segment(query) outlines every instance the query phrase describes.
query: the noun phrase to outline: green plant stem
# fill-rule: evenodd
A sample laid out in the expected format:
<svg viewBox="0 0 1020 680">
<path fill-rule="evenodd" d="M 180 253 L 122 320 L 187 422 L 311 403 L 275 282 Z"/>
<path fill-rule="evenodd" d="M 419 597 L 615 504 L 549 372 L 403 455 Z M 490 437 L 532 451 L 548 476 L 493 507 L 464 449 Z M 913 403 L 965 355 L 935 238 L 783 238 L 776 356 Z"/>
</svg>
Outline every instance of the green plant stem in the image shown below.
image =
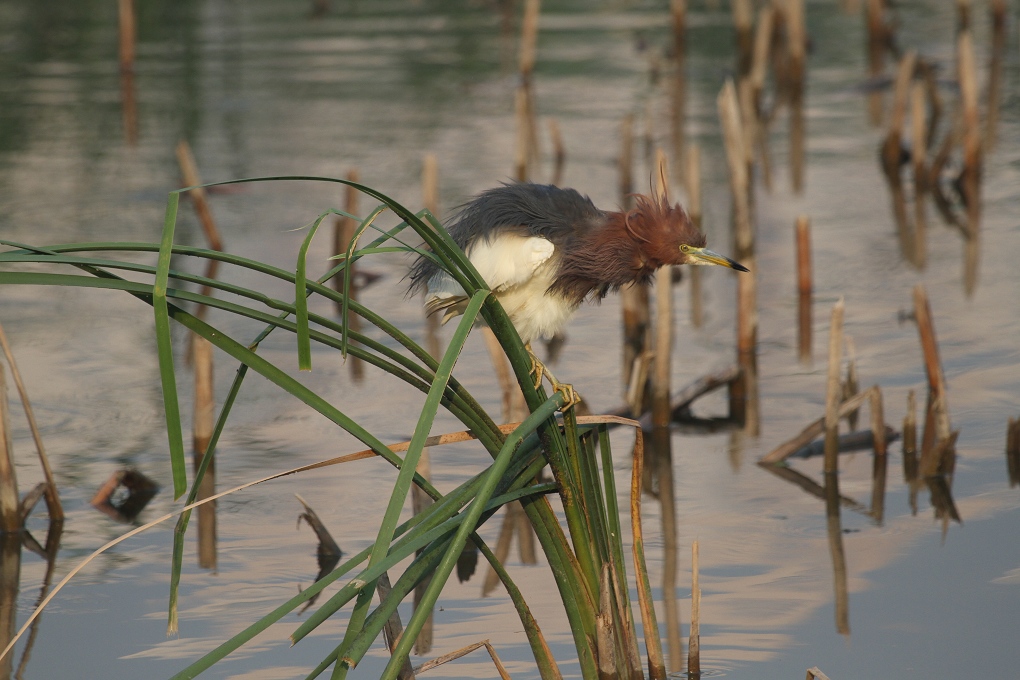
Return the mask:
<svg viewBox="0 0 1020 680">
<path fill-rule="evenodd" d="M 446 582 L 469 535 L 476 525 L 486 504 L 512 459 L 512 454 L 520 444 L 525 436 L 551 418 L 552 414 L 565 404 L 563 395 L 558 393 L 534 411 L 506 440 L 503 447 L 487 474 L 486 480 L 475 499 L 465 512 L 466 517 L 452 540 L 451 549 L 447 551 L 432 578 L 394 651 L 382 676 L 382 680 L 393 680 L 398 673 L 402 658 L 406 656 Z"/>
</svg>

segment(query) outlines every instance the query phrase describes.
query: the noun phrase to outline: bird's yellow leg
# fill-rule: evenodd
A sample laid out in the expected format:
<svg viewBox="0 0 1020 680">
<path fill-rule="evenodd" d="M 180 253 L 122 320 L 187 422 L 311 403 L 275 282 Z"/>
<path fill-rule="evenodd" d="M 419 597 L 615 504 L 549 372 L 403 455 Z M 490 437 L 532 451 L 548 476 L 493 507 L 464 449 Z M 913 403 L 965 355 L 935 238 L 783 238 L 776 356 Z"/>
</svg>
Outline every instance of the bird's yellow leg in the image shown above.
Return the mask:
<svg viewBox="0 0 1020 680">
<path fill-rule="evenodd" d="M 547 372 L 547 370 L 543 363 L 536 357 L 530 342 L 525 344 L 525 346 L 531 361 L 531 368 L 529 372 L 533 377 L 533 385 L 536 390 L 541 386 L 543 377 Z"/>
<path fill-rule="evenodd" d="M 546 366 L 537 358 L 532 349 L 530 343 L 526 343 L 526 347 L 532 363 L 531 373 L 534 377 L 534 386 L 536 390 L 541 386 L 543 378 L 548 377 L 551 386 L 554 391 L 562 393 L 567 403 L 563 408 L 564 410 L 581 402 L 581 397 L 570 384 L 560 383 Z"/>
</svg>

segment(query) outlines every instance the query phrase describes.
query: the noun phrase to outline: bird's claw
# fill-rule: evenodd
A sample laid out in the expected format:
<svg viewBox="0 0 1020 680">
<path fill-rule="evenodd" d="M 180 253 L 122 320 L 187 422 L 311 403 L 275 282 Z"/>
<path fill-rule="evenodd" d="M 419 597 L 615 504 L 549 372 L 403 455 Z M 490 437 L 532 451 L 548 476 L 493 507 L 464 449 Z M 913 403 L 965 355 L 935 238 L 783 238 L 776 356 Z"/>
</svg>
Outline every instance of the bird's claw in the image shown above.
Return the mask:
<svg viewBox="0 0 1020 680">
<path fill-rule="evenodd" d="M 562 394 L 566 402 L 560 410 L 564 412 L 576 405 L 581 403 L 582 399 L 580 395 L 575 390 L 571 384 L 561 383 L 552 381 L 552 387 L 554 391 Z"/>
<path fill-rule="evenodd" d="M 550 383 L 553 390 L 562 394 L 566 403 L 560 410 L 564 411 L 580 403 L 582 400 L 580 396 L 570 384 L 560 383 L 551 372 L 537 357 L 534 353 L 529 343 L 526 347 L 528 351 L 531 361 L 531 368 L 530 372 L 534 377 L 534 386 L 536 390 L 540 388 L 544 378 L 548 377 Z"/>
</svg>

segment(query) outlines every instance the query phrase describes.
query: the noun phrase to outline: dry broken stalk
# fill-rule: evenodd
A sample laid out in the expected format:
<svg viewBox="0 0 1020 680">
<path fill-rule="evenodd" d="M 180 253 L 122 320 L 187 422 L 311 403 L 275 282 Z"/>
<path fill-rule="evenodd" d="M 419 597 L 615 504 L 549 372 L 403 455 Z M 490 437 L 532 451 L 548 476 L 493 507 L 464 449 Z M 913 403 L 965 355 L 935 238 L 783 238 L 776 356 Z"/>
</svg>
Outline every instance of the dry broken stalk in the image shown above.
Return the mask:
<svg viewBox="0 0 1020 680">
<path fill-rule="evenodd" d="M 47 485 L 46 497 L 47 507 L 51 521 L 61 521 L 65 518 L 52 470 L 44 447 L 27 392 L 2 325 L 0 325 L 0 343 L 10 369 L 12 378 L 22 403 L 33 439 L 36 447 L 44 477 Z"/>
</svg>

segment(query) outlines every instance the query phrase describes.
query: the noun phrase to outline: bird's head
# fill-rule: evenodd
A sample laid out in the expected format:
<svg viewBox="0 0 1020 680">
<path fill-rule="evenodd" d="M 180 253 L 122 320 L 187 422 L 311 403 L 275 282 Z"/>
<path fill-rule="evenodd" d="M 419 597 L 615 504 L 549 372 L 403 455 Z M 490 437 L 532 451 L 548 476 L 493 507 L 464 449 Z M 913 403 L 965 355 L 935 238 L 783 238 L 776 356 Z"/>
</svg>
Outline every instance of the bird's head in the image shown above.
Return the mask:
<svg viewBox="0 0 1020 680">
<path fill-rule="evenodd" d="M 746 267 L 729 258 L 718 254 L 706 248 L 706 238 L 690 220 L 687 214 L 679 204 L 670 205 L 664 197 L 658 200 L 641 195 L 635 197 L 635 208 L 623 214 L 623 225 L 634 242 L 643 260 L 656 268 L 667 265 L 721 265 L 740 271 L 748 271 Z"/>
</svg>

